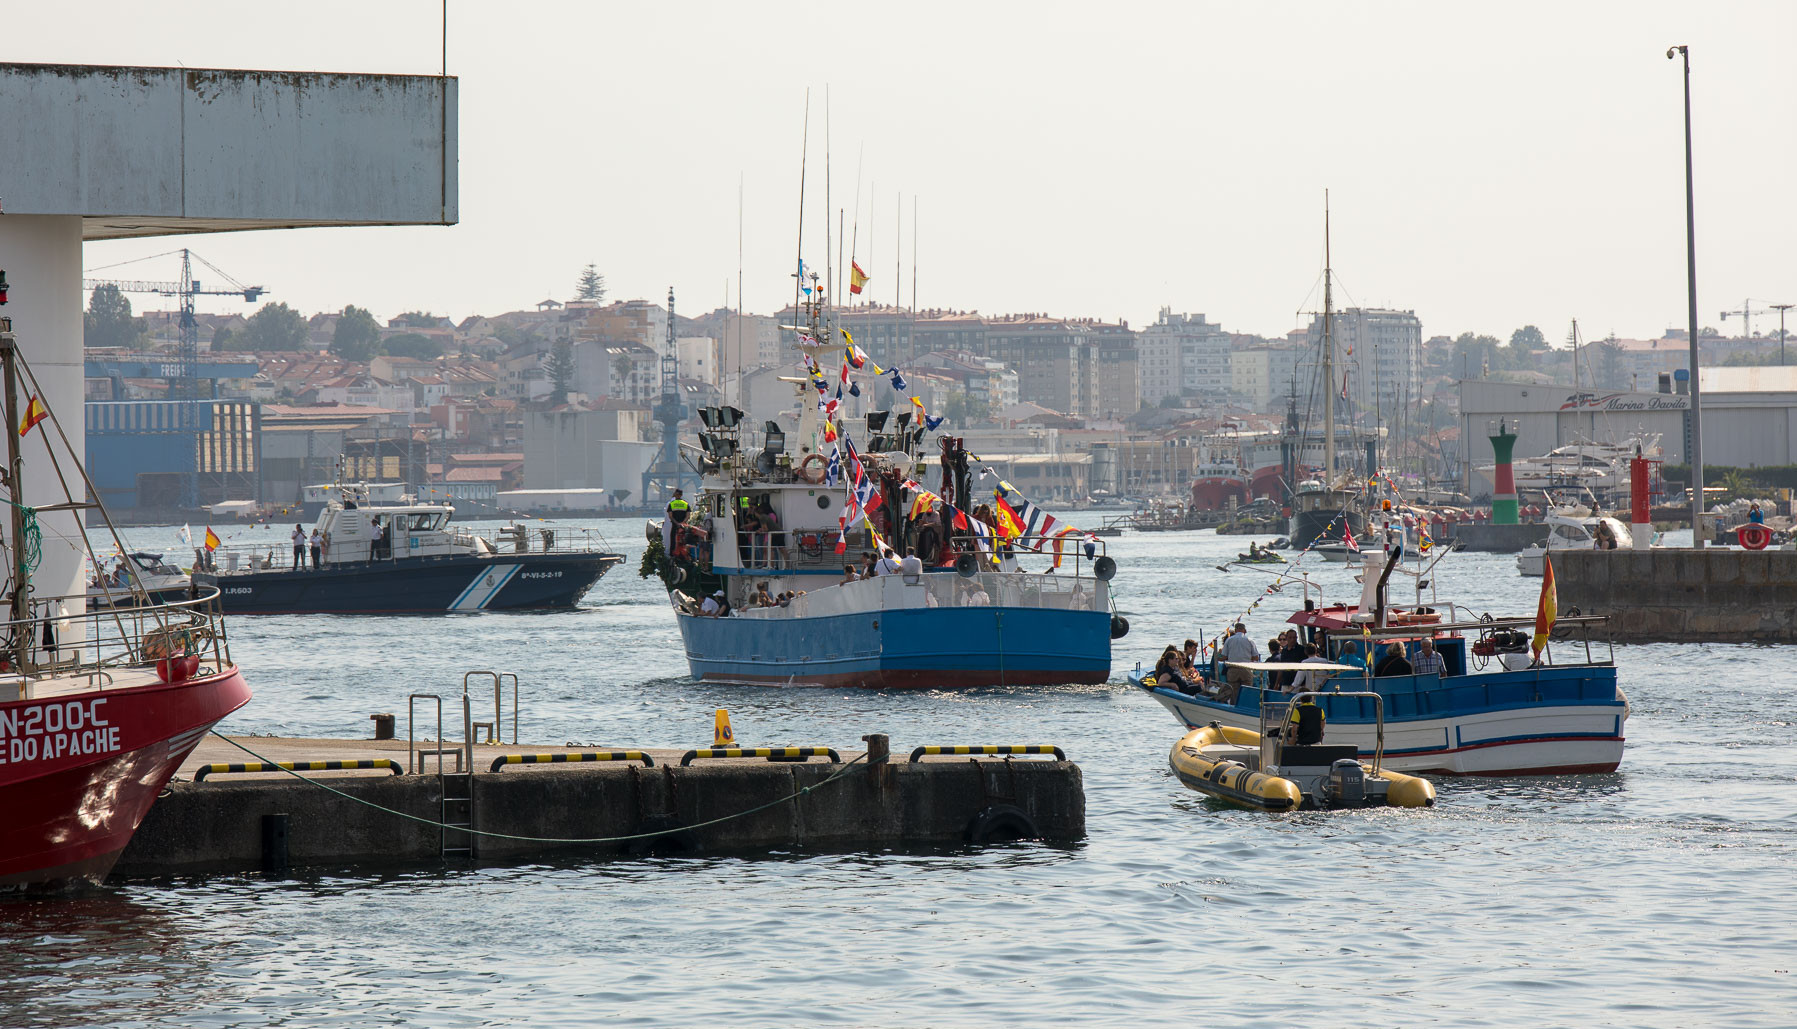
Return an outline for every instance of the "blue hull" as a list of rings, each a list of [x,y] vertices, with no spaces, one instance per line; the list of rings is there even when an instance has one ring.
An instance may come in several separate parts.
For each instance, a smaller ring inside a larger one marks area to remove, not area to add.
[[[995,608],[918,608],[803,618],[696,617],[684,614],[677,616],[693,676],[704,680],[801,685],[929,688],[1107,682],[1111,670],[1110,616],[1103,612],[1001,607]]]

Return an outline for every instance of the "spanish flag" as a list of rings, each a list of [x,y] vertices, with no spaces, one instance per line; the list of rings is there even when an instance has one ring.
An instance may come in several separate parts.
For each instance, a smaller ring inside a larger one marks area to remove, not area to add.
[[[1544,555],[1544,574],[1542,587],[1538,603],[1532,646],[1534,657],[1538,660],[1549,639],[1557,614],[1557,593],[1555,577],[1551,562],[1551,555]]]
[[[1024,532],[1015,512],[1005,499],[1003,491],[995,491],[994,515],[1001,538],[1006,541],[1020,537]]]
[[[204,547],[209,551],[217,549],[221,543],[219,538],[211,527],[208,527],[205,534],[204,541]]]
[[[21,437],[29,433],[33,427],[48,417],[49,412],[39,396],[34,394],[30,399],[18,430]]]
[[[859,266],[857,262],[851,260],[850,289],[851,294],[859,294],[863,292],[863,286],[871,278]]]

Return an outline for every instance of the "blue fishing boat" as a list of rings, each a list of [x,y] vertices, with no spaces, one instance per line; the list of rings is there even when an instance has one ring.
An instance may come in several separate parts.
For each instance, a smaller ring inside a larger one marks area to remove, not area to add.
[[[1608,640],[1591,637],[1603,618],[1573,616],[1551,621],[1557,640],[1533,654],[1534,618],[1473,617],[1451,603],[1396,607],[1383,604],[1383,585],[1370,570],[1363,604],[1320,607],[1313,599],[1288,619],[1304,642],[1317,644],[1320,658],[1338,665],[1311,665],[1273,661],[1242,663],[1251,681],[1238,689],[1225,684],[1224,662],[1213,655],[1200,683],[1176,683],[1138,672],[1129,678],[1189,728],[1214,724],[1257,730],[1263,701],[1283,701],[1289,679],[1302,672],[1328,677],[1326,686],[1306,681],[1297,685],[1320,690],[1330,744],[1352,744],[1369,757],[1377,748],[1378,705],[1360,693],[1377,693],[1384,706],[1384,765],[1401,772],[1491,776],[1613,773],[1622,760],[1629,704],[1619,682]],[[1439,673],[1374,675],[1394,650],[1413,666],[1425,638],[1442,661]],[[1387,573],[1399,564],[1401,550],[1387,557]]]
[[[796,453],[778,422],[753,430],[733,407],[702,409],[699,444],[682,446],[682,455],[702,480],[698,498],[682,498],[666,519],[651,522],[643,574],[659,573],[667,586],[693,677],[711,681],[792,685],[925,688],[1101,683],[1111,675],[1111,640],[1127,631],[1127,621],[1113,613],[1109,585],[1116,568],[1099,539],[1055,520],[994,476],[975,472],[959,438],[941,435],[933,448],[925,440],[935,422],[923,411],[872,411],[852,421],[827,396],[818,362],[837,353],[861,376],[899,374],[873,366],[850,342],[836,343],[815,308],[800,343],[810,375],[793,379],[799,411]],[[939,472],[935,491],[922,484]]]

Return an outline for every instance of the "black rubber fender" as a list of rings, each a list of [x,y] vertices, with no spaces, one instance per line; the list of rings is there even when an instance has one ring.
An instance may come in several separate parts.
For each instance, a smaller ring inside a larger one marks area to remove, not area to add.
[[[1009,804],[993,804],[983,809],[970,820],[965,832],[967,840],[974,843],[1006,842],[1041,839],[1041,833],[1032,818],[1019,807]]]
[[[1113,614],[1110,620],[1110,635],[1112,640],[1124,638],[1129,630],[1129,623],[1127,619],[1120,615]]]

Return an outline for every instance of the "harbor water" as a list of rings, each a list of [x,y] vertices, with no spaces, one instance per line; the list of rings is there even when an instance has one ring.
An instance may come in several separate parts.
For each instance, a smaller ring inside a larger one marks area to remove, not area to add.
[[[115,885],[77,899],[0,904],[0,1026],[580,1026],[596,1024],[1119,1025],[1787,1026],[1797,1022],[1797,740],[1796,651],[1748,645],[1619,645],[1614,653],[1633,709],[1622,770],[1600,777],[1440,781],[1436,808],[1271,815],[1223,808],[1178,785],[1166,767],[1179,726],[1123,676],[1168,643],[1217,633],[1273,581],[1260,569],[1216,570],[1248,541],[1201,532],[1126,535],[1106,542],[1119,563],[1116,604],[1132,623],[1108,686],[901,693],[692,684],[660,583],[637,578],[642,520],[591,521],[627,556],[573,612],[429,617],[244,617],[232,621],[232,648],[258,695],[221,728],[234,733],[367,737],[373,712],[405,713],[408,692],[459,693],[465,670],[515,671],[521,678],[521,738],[548,743],[685,746],[709,743],[714,709],[728,708],[743,743],[859,746],[862,733],[889,733],[895,753],[926,743],[1060,744],[1085,770],[1090,838],[1075,846],[1016,845],[917,852],[798,853],[588,861],[576,854],[526,867],[321,871],[275,882],[251,875]],[[1532,615],[1540,580],[1520,578],[1508,555],[1457,554],[1436,570],[1440,596],[1494,615]],[[1288,586],[1245,618],[1257,641],[1275,635],[1302,597]],[[1348,569],[1306,560],[1334,602],[1358,597]],[[187,554],[170,528],[129,530],[132,547]],[[231,530],[237,543],[267,536],[278,560],[287,538],[278,527]]]

